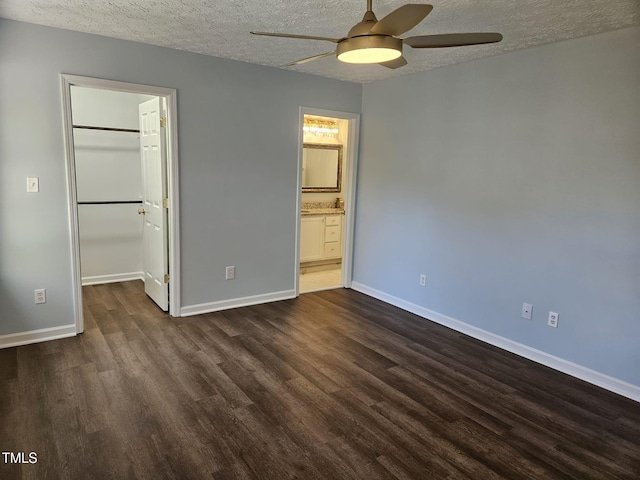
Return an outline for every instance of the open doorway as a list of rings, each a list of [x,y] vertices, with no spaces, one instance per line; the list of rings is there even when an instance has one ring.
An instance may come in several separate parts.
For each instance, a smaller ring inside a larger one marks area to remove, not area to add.
[[[81,77],[62,75],[71,234],[76,328],[78,334],[84,330],[82,287],[106,283],[144,281],[144,292],[163,310],[175,315],[179,312],[177,221],[177,156],[174,90]]]
[[[355,197],[354,192],[356,171],[358,128],[359,118],[357,114],[301,108],[301,146],[299,164],[299,226],[297,260],[297,294],[351,286],[351,273],[353,218]]]

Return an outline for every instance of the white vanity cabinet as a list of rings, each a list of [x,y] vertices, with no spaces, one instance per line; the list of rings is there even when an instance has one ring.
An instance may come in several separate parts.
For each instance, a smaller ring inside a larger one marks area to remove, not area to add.
[[[342,215],[310,215],[301,217],[300,248],[300,263],[337,259],[341,257],[342,251]]]
[[[325,218],[324,241],[324,258],[326,259],[341,258],[342,249],[341,251],[342,244],[342,215],[327,215]]]
[[[300,244],[300,262],[306,262],[322,260],[324,257],[324,240],[325,216],[303,216],[301,219]]]

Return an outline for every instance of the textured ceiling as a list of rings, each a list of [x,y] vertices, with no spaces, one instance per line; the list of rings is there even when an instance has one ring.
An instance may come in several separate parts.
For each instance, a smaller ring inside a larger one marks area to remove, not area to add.
[[[343,37],[354,24],[360,21],[366,9],[366,0],[318,0],[311,2],[292,0],[0,0],[0,17],[49,26],[141,42],[263,65],[279,66],[295,60],[333,50],[335,45],[328,42],[253,36],[248,33],[253,30],[335,37]],[[405,45],[405,56],[409,63],[400,69],[392,70],[376,65],[350,65],[341,63],[333,56],[287,69],[362,83],[467,61],[543,44],[619,29],[640,24],[640,0],[437,0],[421,2],[417,0],[373,0],[373,9],[379,19],[405,3],[431,3],[435,9],[424,21],[403,36],[482,31],[495,31],[505,35],[501,44],[428,50],[414,50]]]

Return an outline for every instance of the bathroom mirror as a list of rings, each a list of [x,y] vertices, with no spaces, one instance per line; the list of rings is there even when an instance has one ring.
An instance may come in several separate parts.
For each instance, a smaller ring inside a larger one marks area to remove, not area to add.
[[[316,144],[304,143],[303,148],[302,175],[302,192],[341,192],[342,149],[343,145],[329,144]]]

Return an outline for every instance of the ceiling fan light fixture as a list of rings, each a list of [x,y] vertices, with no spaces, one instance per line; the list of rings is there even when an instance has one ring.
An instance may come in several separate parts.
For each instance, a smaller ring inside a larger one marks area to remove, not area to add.
[[[287,67],[304,64],[335,54],[338,60],[352,64],[378,64],[390,69],[396,69],[408,64],[407,60],[402,54],[404,43],[415,49],[457,47],[487,44],[499,42],[504,38],[501,34],[486,32],[422,35],[398,38],[415,27],[433,10],[433,6],[425,4],[406,4],[396,9],[378,21],[372,9],[372,0],[367,0],[367,10],[362,20],[351,28],[346,36],[341,38],[315,36],[285,33],[275,33],[251,31],[252,34],[278,37],[302,39],[331,42],[337,45],[335,50],[294,61],[282,66]]]
[[[367,35],[345,39],[340,42],[337,47],[336,52],[338,60],[346,63],[363,64],[370,64],[387,62],[399,58],[402,54],[402,40],[390,36],[374,35]]]

